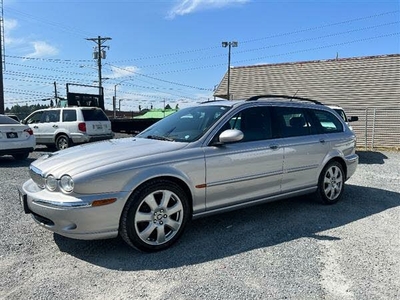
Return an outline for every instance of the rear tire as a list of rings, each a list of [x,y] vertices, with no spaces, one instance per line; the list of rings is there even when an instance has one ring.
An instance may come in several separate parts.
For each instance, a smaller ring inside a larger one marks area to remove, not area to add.
[[[139,250],[146,252],[153,252],[163,250],[169,247],[177,241],[183,232],[190,215],[189,202],[186,194],[180,186],[173,182],[159,179],[149,182],[144,185],[134,192],[129,198],[122,213],[120,223],[120,234],[127,244]]]
[[[324,168],[320,175],[319,180],[318,186],[317,195],[320,201],[325,204],[333,204],[339,201],[342,197],[344,189],[345,177],[342,165],[336,161],[330,161]]]
[[[66,135],[62,134],[58,136],[57,136],[55,144],[57,150],[62,150],[70,147],[71,145],[71,143],[69,137]]]

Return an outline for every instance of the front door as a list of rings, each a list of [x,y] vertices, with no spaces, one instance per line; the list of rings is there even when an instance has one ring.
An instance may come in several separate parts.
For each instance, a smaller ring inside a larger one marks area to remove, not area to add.
[[[243,141],[217,146],[209,146],[205,148],[206,172],[206,181],[207,185],[206,196],[206,210],[210,210],[232,205],[244,203],[250,201],[262,199],[268,196],[279,194],[281,189],[283,149],[279,145],[278,140],[274,138],[272,131],[270,113],[268,107],[254,107],[242,110],[232,118],[223,126],[219,133],[226,129],[238,129],[242,131],[244,135]]]

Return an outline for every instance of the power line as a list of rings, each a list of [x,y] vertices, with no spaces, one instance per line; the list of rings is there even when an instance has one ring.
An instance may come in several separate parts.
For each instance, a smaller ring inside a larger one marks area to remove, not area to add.
[[[240,41],[241,44],[251,43],[275,38],[288,36],[306,32],[311,31],[322,29],[335,26],[349,24],[355,22],[371,19],[388,15],[398,13],[399,9],[394,11],[391,11],[372,15],[338,22],[322,25],[311,27],[304,29],[276,34],[270,36],[253,39],[248,40]],[[111,61],[112,64],[119,63],[131,62],[150,59],[162,58],[181,55],[213,50],[221,47],[219,46],[212,46],[203,48],[180,51],[172,53],[155,55],[136,58],[132,59],[115,61]]]

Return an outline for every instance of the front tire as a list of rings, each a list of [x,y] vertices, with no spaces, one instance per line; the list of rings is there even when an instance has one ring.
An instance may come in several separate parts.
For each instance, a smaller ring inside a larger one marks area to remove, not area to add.
[[[330,161],[324,168],[320,175],[318,187],[318,196],[322,203],[327,204],[333,204],[339,201],[342,197],[344,189],[345,177],[342,165],[336,161]]]
[[[139,250],[146,252],[153,252],[163,250],[169,247],[177,241],[183,232],[190,215],[189,203],[187,195],[181,187],[175,183],[167,180],[154,180],[142,186],[131,195],[126,204],[122,213],[120,223],[120,235],[129,245]]]

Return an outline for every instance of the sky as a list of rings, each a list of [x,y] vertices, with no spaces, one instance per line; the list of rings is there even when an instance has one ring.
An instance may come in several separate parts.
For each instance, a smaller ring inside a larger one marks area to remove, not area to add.
[[[92,54],[97,44],[91,39],[106,38],[103,44],[106,57],[102,61],[102,83],[104,90],[106,109],[112,109],[112,97],[116,95],[118,107],[126,111],[136,111],[140,108],[161,108],[166,104],[182,107],[213,99],[213,91],[228,70],[228,48],[222,47],[222,42],[238,41],[238,46],[231,48],[231,67],[304,61],[392,54],[400,54],[400,1],[320,0],[297,1],[273,0],[59,0],[48,1],[22,0],[3,0],[3,70],[5,108],[15,105],[49,104],[57,89],[58,96],[65,97],[67,82],[71,92],[97,92],[96,88],[83,89],[80,85],[98,86],[98,65]]]

